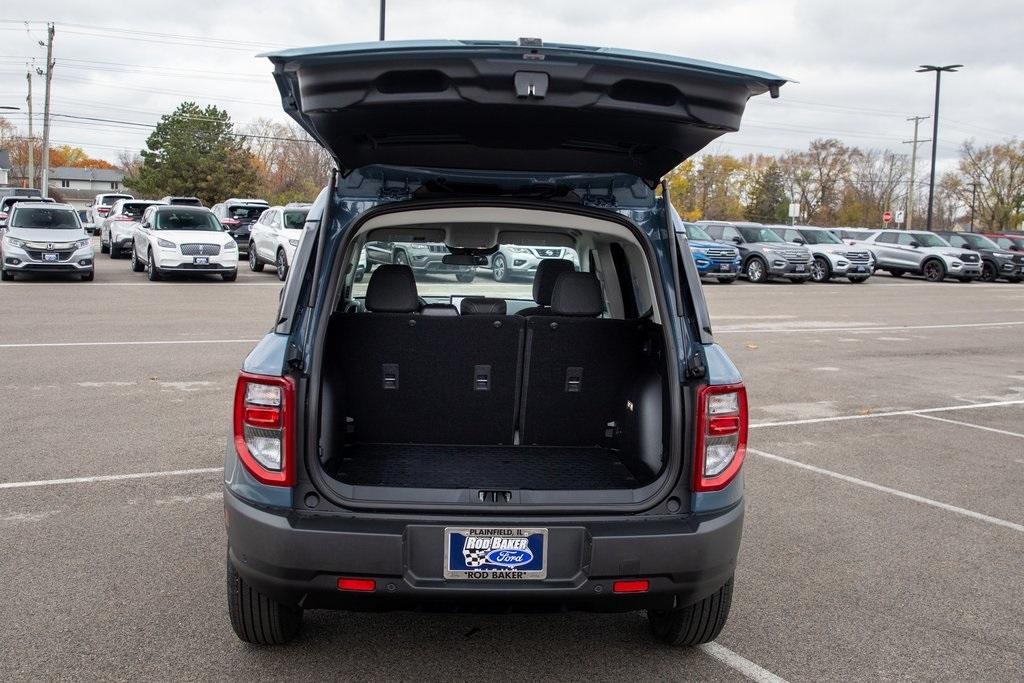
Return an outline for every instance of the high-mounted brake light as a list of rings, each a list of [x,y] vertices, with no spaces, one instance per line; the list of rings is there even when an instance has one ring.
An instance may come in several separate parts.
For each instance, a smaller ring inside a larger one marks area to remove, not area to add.
[[[241,372],[236,385],[234,413],[234,440],[239,457],[248,472],[261,483],[278,486],[293,486],[295,477],[295,465],[292,453],[294,433],[294,383],[291,378],[256,375]]]
[[[746,449],[748,425],[747,401],[745,387],[741,384],[706,386],[698,391],[697,435],[694,463],[693,490],[698,492],[722,489],[732,481],[741,468]]]

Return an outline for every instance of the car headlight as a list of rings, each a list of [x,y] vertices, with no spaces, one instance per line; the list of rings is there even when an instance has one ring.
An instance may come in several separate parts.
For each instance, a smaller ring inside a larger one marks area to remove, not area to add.
[[[85,248],[91,244],[91,240],[87,239],[83,239],[75,242],[75,248]]]
[[[1008,254],[999,253],[995,253],[995,257],[1002,259],[1012,259],[1013,257],[1012,255]]]
[[[781,249],[772,247],[763,248],[764,253],[769,254],[782,254],[783,252]]]
[[[700,247],[691,246],[690,248],[692,253],[698,255],[706,255],[707,252],[706,248]]]
[[[944,256],[955,259],[960,258],[960,253],[954,252],[950,252],[946,253],[943,253],[943,257]]]
[[[510,246],[508,250],[512,253],[523,253],[530,254],[530,249],[526,247],[520,246]]]
[[[410,245],[410,249],[417,251],[425,251],[429,249],[429,245],[418,243],[414,243]]]
[[[296,247],[298,247],[299,243],[299,239],[289,239],[288,242],[291,246]]]
[[[25,246],[25,242],[19,239],[7,236],[5,236],[4,241],[9,245],[15,247],[22,248]]]
[[[233,250],[237,249],[237,244],[233,241],[229,241],[223,245],[223,249],[226,251]]]
[[[162,239],[158,238],[157,241],[158,246],[162,248],[173,249],[177,248],[176,244],[167,240]]]

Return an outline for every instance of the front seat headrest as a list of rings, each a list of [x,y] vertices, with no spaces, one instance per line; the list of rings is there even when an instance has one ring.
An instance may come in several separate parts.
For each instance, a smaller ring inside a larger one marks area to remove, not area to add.
[[[459,311],[453,304],[447,304],[440,303],[436,304],[425,304],[420,310],[421,315],[431,317],[450,317],[459,315]]]
[[[550,306],[555,284],[561,274],[575,271],[575,266],[571,261],[564,259],[545,259],[540,261],[536,269],[533,285],[533,299],[540,306]]]
[[[398,313],[410,313],[419,311],[421,306],[412,269],[408,265],[387,264],[378,266],[373,272],[369,281],[365,298],[365,306],[368,311],[375,312]]]
[[[568,272],[560,275],[555,285],[551,306],[551,313],[555,315],[582,317],[596,317],[602,314],[604,310],[604,304],[600,282],[592,273],[584,272]]]
[[[467,297],[462,300],[460,304],[460,310],[463,315],[481,314],[500,315],[507,315],[507,303],[504,299],[481,297]]]

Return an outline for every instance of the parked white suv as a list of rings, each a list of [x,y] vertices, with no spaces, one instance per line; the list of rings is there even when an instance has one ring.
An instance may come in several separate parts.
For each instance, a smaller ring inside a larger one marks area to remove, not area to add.
[[[251,227],[247,254],[250,269],[255,272],[261,272],[266,264],[273,264],[276,268],[278,279],[285,281],[290,264],[294,261],[295,251],[299,245],[310,204],[291,203],[285,206],[274,206],[264,211]]]
[[[2,281],[14,280],[15,273],[33,272],[38,273],[65,273],[78,274],[84,281],[91,281],[94,276],[94,255],[90,237],[86,234],[76,210],[67,204],[32,202],[22,202],[14,205],[2,240]]]
[[[867,248],[852,248],[837,237],[829,230],[807,226],[787,226],[782,225],[771,228],[787,242],[804,245],[811,252],[813,259],[811,266],[811,279],[816,282],[827,282],[834,277],[846,277],[850,282],[861,283],[867,280],[874,271],[874,257]]]
[[[114,203],[121,199],[134,199],[133,195],[125,193],[103,193],[96,195],[93,201],[89,205],[87,209],[87,219],[86,223],[92,224],[96,230],[102,220],[108,216]]]
[[[161,203],[147,200],[125,200],[121,199],[114,203],[107,215],[95,228],[95,232],[100,235],[100,253],[109,253],[111,259],[118,259],[130,249],[133,240],[136,226],[140,222],[147,207]]]
[[[134,272],[146,271],[149,279],[154,282],[169,274],[220,274],[225,281],[233,281],[237,278],[238,250],[234,241],[210,210],[202,207],[155,205],[146,210],[140,223],[136,224],[131,255],[131,267]]]
[[[896,278],[908,273],[923,275],[929,282],[940,282],[948,276],[956,277],[962,282],[969,282],[980,277],[982,270],[981,256],[978,252],[954,247],[941,237],[931,232],[923,231],[879,230],[860,243],[872,250],[876,260],[876,270],[886,270]]]

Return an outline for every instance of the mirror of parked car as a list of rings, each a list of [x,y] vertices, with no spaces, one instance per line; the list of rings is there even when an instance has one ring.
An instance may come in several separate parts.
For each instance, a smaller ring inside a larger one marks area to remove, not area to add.
[[[918,248],[920,247],[920,243],[916,241],[912,241],[911,240],[910,245],[912,248]]]
[[[731,241],[737,244],[742,244],[742,239],[738,236],[732,236]]]
[[[796,238],[792,240],[792,242],[801,245],[806,245],[806,241],[802,238]]]

